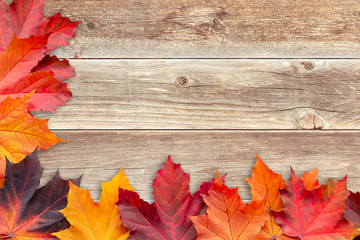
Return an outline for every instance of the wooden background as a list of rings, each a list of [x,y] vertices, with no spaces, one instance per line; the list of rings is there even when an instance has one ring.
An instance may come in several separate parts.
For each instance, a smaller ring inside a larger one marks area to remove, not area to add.
[[[356,0],[192,0],[47,0],[44,13],[48,16],[59,11],[73,20],[79,20],[83,22],[70,46],[54,52],[61,58],[69,58],[78,75],[69,81],[74,97],[55,114],[38,114],[39,117],[50,118],[50,126],[58,136],[68,140],[39,155],[45,169],[44,182],[59,168],[64,177],[76,177],[83,173],[82,187],[90,189],[95,199],[100,197],[100,180],[108,181],[123,166],[131,183],[144,199],[152,200],[152,181],[168,154],[172,155],[174,161],[182,164],[185,171],[191,173],[191,190],[195,190],[201,182],[215,176],[215,169],[228,174],[227,183],[232,187],[238,186],[242,199],[250,199],[249,188],[243,178],[249,177],[257,152],[271,168],[288,178],[290,165],[299,173],[318,167],[321,183],[325,183],[327,178],[341,178],[348,174],[350,190],[360,190],[359,160],[360,144],[360,60],[356,59],[360,56],[360,2]]]

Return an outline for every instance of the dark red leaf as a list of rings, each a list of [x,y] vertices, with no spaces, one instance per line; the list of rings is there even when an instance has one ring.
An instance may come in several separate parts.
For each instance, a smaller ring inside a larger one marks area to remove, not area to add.
[[[350,195],[349,196],[345,202],[345,217],[349,222],[353,223],[356,227],[360,228],[360,192],[354,193],[350,191]],[[354,239],[360,240],[360,234],[359,236]]]
[[[175,165],[169,156],[167,163],[166,161],[163,165],[163,168],[158,171],[157,176],[153,183],[155,203],[150,204],[142,200],[137,193],[121,189],[119,191],[119,199],[118,204],[123,223],[130,231],[130,237],[137,239],[164,239],[168,240],[187,239],[196,239],[196,231],[192,223],[188,217],[190,215],[199,215],[205,209],[205,204],[200,195],[208,192],[213,184],[214,180],[202,184],[198,192],[193,195],[190,194],[189,184],[190,178],[189,174],[184,173],[179,163]]]
[[[360,227],[360,192],[354,193],[350,191],[350,195],[349,196],[345,202],[345,216],[347,220],[353,223],[356,227]]]
[[[70,226],[62,214],[58,210],[65,208],[67,204],[67,194],[69,190],[69,185],[68,181],[62,180],[58,173],[43,187],[37,190],[43,170],[35,152],[31,155],[27,156],[22,162],[15,164],[7,162],[4,187],[0,191],[0,238],[21,239],[58,239],[50,234],[66,228]],[[79,183],[79,180],[74,181]]]

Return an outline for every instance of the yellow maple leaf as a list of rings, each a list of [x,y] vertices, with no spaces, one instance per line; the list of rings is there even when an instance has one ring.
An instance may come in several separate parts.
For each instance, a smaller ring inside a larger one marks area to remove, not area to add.
[[[122,168],[120,171],[113,179],[106,183],[102,182],[102,191],[99,203],[94,202],[88,190],[84,190],[70,182],[70,190],[68,196],[68,204],[66,208],[61,211],[64,215],[71,225],[70,228],[64,230],[57,233],[53,234],[62,240],[77,240],[81,239],[92,240],[120,240],[127,239],[129,235],[129,232],[127,228],[123,226],[120,217],[120,212],[116,204],[118,200],[119,188],[121,188],[133,191],[134,189],[130,184]]]

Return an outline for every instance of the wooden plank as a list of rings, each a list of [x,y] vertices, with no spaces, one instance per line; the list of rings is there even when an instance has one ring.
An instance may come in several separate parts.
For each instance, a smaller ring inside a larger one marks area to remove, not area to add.
[[[228,185],[232,187],[239,186],[239,192],[244,199],[250,199],[249,188],[243,178],[251,176],[251,170],[255,162],[257,152],[267,164],[278,173],[282,172],[285,179],[289,178],[289,166],[291,165],[298,174],[318,167],[320,183],[325,184],[328,178],[340,179],[348,174],[348,179],[349,188],[354,191],[360,190],[359,162],[358,157],[360,150],[360,132],[342,131],[55,131],[58,136],[69,141],[57,145],[47,152],[39,151],[40,161],[45,168],[44,183],[59,167],[62,176],[74,178],[84,173],[82,186],[90,189],[95,199],[99,199],[100,180],[106,181],[116,174],[119,169],[123,167],[131,183],[144,199],[151,200],[152,196],[152,181],[162,164],[170,153],[175,163],[181,163],[185,171],[191,173],[191,188],[193,192],[203,181],[215,176],[216,168],[221,174],[228,173],[227,180]]]
[[[360,60],[315,60],[311,61],[299,60],[72,60],[72,64],[76,69],[78,76],[70,81],[70,88],[73,92],[73,99],[69,101],[67,106],[60,107],[57,114],[36,114],[40,117],[51,117],[50,124],[51,129],[315,129],[360,129]]]
[[[216,58],[281,58],[286,57],[295,58],[321,57],[342,58],[346,57],[355,58],[360,56],[360,4],[358,0],[322,0],[318,1],[300,0],[253,0],[215,0],[211,1],[203,0],[149,0],[145,1],[133,0],[122,1],[106,0],[49,0],[46,4],[46,14],[49,15],[61,11],[64,15],[83,22],[78,32],[77,37],[70,47],[59,50],[55,53],[61,57],[74,58]]]

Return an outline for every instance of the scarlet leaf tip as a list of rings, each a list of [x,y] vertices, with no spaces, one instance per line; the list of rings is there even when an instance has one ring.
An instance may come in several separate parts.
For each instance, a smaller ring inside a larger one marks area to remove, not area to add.
[[[296,176],[296,174],[292,167],[293,166],[290,166],[291,176]]]

